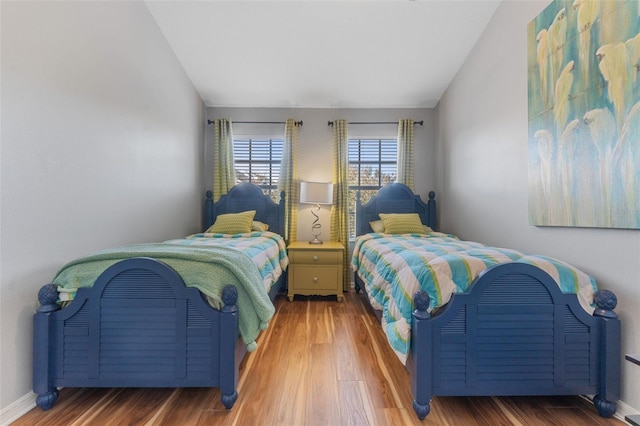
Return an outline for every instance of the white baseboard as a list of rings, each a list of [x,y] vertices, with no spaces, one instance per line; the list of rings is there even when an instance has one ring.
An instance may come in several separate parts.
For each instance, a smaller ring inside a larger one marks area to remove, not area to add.
[[[13,422],[28,412],[36,406],[36,393],[30,392],[8,406],[0,410],[0,426],[6,426]]]
[[[621,401],[617,401],[617,408],[616,412],[614,416],[615,417],[622,421],[625,421],[625,417],[631,415],[636,415],[640,414],[637,410],[628,405]]]

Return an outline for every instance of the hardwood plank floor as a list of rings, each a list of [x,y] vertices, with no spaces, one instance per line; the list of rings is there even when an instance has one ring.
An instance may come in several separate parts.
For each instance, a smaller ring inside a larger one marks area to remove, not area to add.
[[[334,297],[297,297],[289,303],[283,295],[276,299],[276,314],[269,327],[258,339],[259,350],[248,355],[241,364],[238,388],[239,397],[232,410],[226,410],[220,402],[220,392],[216,389],[202,388],[180,389],[62,389],[57,404],[45,413],[36,407],[12,425],[82,426],[87,425],[226,425],[436,425],[440,426],[505,425],[624,425],[621,420],[599,418],[593,405],[579,397],[434,397],[431,412],[421,423],[413,413],[409,374],[389,347],[375,316],[361,296],[354,293],[345,293],[344,303],[338,303]]]

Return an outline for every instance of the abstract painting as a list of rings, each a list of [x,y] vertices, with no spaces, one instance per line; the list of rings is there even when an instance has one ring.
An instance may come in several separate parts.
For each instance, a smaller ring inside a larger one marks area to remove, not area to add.
[[[555,0],[528,25],[528,69],[529,223],[533,225],[640,229],[640,75],[640,8],[639,1]]]

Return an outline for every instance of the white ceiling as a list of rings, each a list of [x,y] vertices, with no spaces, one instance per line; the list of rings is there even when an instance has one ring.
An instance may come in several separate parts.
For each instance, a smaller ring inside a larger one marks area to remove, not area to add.
[[[426,0],[418,1],[399,0],[375,1],[300,0],[294,1],[151,1],[146,4],[206,105],[213,107],[330,108],[407,108],[434,107],[460,68],[497,8],[501,1]]]

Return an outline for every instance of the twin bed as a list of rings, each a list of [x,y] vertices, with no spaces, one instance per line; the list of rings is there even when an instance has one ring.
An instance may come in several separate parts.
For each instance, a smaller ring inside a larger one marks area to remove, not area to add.
[[[249,231],[231,236],[218,233],[204,233],[162,243],[130,246],[106,251],[69,263],[58,273],[53,282],[42,287],[38,295],[41,305],[34,317],[34,389],[37,405],[45,410],[53,406],[58,396],[58,387],[220,387],[222,404],[231,409],[235,401],[239,365],[247,351],[255,350],[257,334],[266,326],[274,311],[272,300],[283,285],[288,261],[283,237],[284,213],[282,198],[277,205],[257,187],[251,184],[239,184],[214,204],[209,191],[205,205],[205,229],[216,223],[213,232],[223,227],[251,226]],[[71,299],[62,310],[58,299]],[[255,210],[255,216],[239,214]]]
[[[435,194],[431,193],[426,204],[403,184],[390,184],[356,210],[356,240],[352,259],[357,290],[362,289],[380,316],[391,346],[410,372],[415,412],[421,420],[429,413],[432,396],[591,395],[601,417],[613,416],[620,391],[620,323],[614,311],[616,300],[611,292],[596,289],[592,278],[555,259],[530,256],[511,250],[487,247],[436,232]],[[282,246],[254,263],[258,271],[270,262],[275,266],[257,278],[235,272],[252,268],[231,265],[241,258],[220,247],[213,257],[227,260],[228,268],[218,265],[211,271],[192,270],[192,265],[174,264],[164,253],[178,248],[200,252],[208,245],[221,246],[207,234],[198,234],[183,240],[174,240],[152,247],[136,247],[122,260],[114,260],[110,250],[88,260],[102,262],[94,286],[78,289],[74,299],[63,310],[57,304],[59,284],[44,285],[39,294],[41,305],[34,317],[34,390],[39,408],[50,409],[57,399],[59,387],[220,387],[222,404],[231,409],[237,397],[238,367],[246,352],[254,348],[256,334],[268,323],[269,313],[259,311],[282,288],[287,260]],[[206,204],[206,228],[221,215],[256,210],[255,219],[270,228],[249,235],[251,241],[268,234],[277,240],[284,230],[284,203],[275,204],[252,184],[239,184],[214,204],[209,195]],[[387,216],[381,225],[381,215],[417,213],[421,228],[410,234],[382,232],[398,226],[397,216]],[[221,275],[227,281],[212,291],[197,276]],[[247,294],[258,291],[262,304],[251,302]],[[240,320],[245,311],[255,312],[253,319]],[[88,285],[64,282],[63,288]],[[257,245],[257,253],[271,250]],[[240,248],[249,252],[252,241]]]
[[[595,282],[584,273],[558,260],[459,240],[454,236],[435,232],[435,194],[430,194],[426,204],[406,186],[396,183],[383,188],[364,205],[358,205],[356,211],[356,238],[352,262],[355,271],[356,289],[364,289],[373,308],[378,310],[390,344],[411,375],[414,410],[420,419],[428,415],[432,396],[593,395],[594,404],[600,416],[609,417],[614,414],[620,390],[620,323],[615,313],[616,297],[607,290],[596,291]],[[428,225],[431,229],[416,229],[415,221],[393,223],[398,218],[408,219],[412,213],[417,213],[419,226]],[[383,217],[384,232],[373,232],[372,226],[378,228]],[[395,230],[389,235],[387,225]]]

